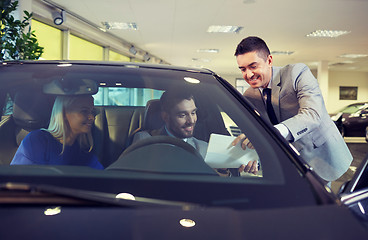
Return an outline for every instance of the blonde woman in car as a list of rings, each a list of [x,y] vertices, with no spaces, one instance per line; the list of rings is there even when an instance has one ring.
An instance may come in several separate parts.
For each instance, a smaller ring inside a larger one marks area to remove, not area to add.
[[[30,132],[24,139],[18,149],[10,165],[63,165],[88,166],[97,169],[104,169],[92,151],[93,141],[91,133],[91,129],[95,119],[93,97],[89,95],[81,95],[79,96],[60,96],[56,97],[53,108],[48,129],[41,129]]]

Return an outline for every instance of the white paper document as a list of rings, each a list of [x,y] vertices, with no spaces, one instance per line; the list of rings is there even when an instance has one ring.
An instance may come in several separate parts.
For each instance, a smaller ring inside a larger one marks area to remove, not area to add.
[[[210,167],[215,168],[239,168],[242,164],[246,165],[250,161],[258,160],[258,155],[254,149],[247,148],[245,151],[241,147],[241,141],[235,147],[231,144],[236,137],[216,134],[211,134],[208,147],[206,156],[205,161]]]

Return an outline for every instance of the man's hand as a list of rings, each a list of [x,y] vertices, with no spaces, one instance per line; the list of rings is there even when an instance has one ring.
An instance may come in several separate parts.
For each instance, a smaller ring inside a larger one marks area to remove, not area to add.
[[[244,151],[246,148],[247,147],[251,149],[254,149],[253,145],[251,143],[247,137],[243,133],[241,134],[237,137],[236,138],[232,143],[233,146],[237,145],[240,141],[241,142],[241,146]]]
[[[258,161],[256,160],[254,161],[249,161],[247,165],[241,165],[238,170],[239,170],[240,173],[244,171],[244,172],[251,173],[256,175],[258,172]]]

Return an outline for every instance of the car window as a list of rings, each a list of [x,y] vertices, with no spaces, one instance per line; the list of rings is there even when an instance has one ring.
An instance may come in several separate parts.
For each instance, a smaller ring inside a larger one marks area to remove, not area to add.
[[[349,106],[342,110],[343,113],[346,113],[351,114],[356,112],[363,106],[365,105],[363,104],[359,104],[361,105],[355,105]]]

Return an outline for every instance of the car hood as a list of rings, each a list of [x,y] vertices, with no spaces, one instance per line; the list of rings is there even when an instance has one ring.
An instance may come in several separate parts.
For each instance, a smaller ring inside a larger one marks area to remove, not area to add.
[[[368,233],[345,206],[331,205],[278,209],[242,211],[226,208],[210,208],[185,210],[166,208],[127,208],[86,206],[82,207],[71,206],[61,207],[59,214],[51,216],[45,215],[45,206],[24,206],[14,205],[0,208],[1,222],[1,239],[132,239],[236,239],[364,239]],[[183,218],[186,223],[195,223],[194,227],[184,227],[179,223]]]

